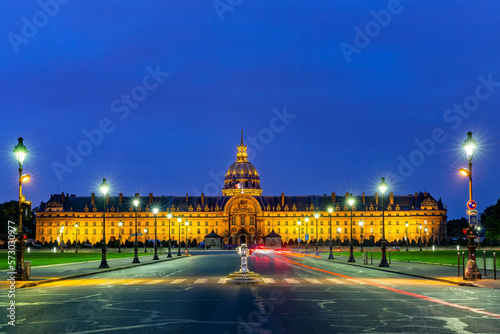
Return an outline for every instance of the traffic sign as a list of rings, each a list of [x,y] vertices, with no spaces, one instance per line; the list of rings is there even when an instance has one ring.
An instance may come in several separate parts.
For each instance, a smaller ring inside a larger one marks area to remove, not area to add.
[[[298,238],[298,242],[301,242],[303,240],[300,238]]]
[[[478,210],[467,210],[467,215],[476,215],[478,214]]]
[[[305,241],[308,241],[309,239],[309,234],[305,234]]]
[[[473,200],[469,200],[467,203],[467,207],[469,210],[473,210],[476,209],[477,205],[477,203]]]

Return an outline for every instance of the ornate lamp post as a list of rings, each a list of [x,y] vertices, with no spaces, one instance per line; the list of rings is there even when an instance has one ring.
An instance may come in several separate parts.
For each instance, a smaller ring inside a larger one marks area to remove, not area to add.
[[[120,220],[118,224],[119,228],[119,247],[118,252],[121,253],[121,232],[123,224],[124,223]]]
[[[339,226],[337,229],[338,239],[339,241],[338,246],[340,247],[341,242],[340,237],[341,228]]]
[[[144,233],[144,247],[145,245],[144,253],[147,253],[147,235],[148,229],[146,228],[145,227],[143,231]]]
[[[13,152],[15,153],[19,166],[19,174],[18,178],[19,186],[19,191],[18,212],[19,216],[18,225],[18,232],[16,252],[16,270],[15,277],[16,281],[24,280],[28,280],[27,274],[24,268],[24,253],[25,249],[24,234],[22,224],[22,204],[27,202],[22,194],[22,183],[26,182],[30,179],[30,175],[22,175],[22,169],[23,163],[28,151],[26,147],[23,143],[23,138],[19,136],[18,140],[18,144],[14,148]]]
[[[299,246],[298,248],[298,252],[300,255],[301,239],[301,226],[302,222],[300,220],[300,218],[299,218],[297,223],[299,232],[298,245]]]
[[[406,229],[406,251],[408,251],[408,226],[409,226],[408,222],[405,223]]]
[[[181,228],[182,218],[179,216],[177,219],[177,220],[179,224],[179,230],[178,247],[178,251],[177,256],[181,256],[181,249],[180,251],[181,246],[180,241],[181,243]]]
[[[154,256],[153,260],[159,260],[157,252],[157,240],[158,242],[157,233],[157,220],[158,208],[154,208],[153,211],[155,218],[155,234],[154,251]]]
[[[424,237],[426,238],[425,241],[425,249],[427,252],[427,241],[428,229],[426,226],[424,229],[425,234]]]
[[[167,258],[171,258],[172,257],[171,252],[171,239],[170,232],[171,228],[170,221],[172,217],[172,215],[170,212],[167,214],[168,222],[168,229],[169,233],[168,246],[168,253]]]
[[[353,254],[353,228],[352,223],[353,213],[352,213],[354,202],[355,202],[354,199],[351,194],[349,200],[348,198],[348,203],[350,207],[350,248],[349,246],[350,251],[350,255],[348,261],[349,262],[355,262],[355,260]]]
[[[304,219],[306,224],[305,225],[305,233],[307,236],[307,224],[309,221],[309,219],[306,215],[305,219]],[[305,251],[306,255],[308,252],[308,248],[309,240],[305,240],[306,247]]]
[[[363,221],[359,221],[359,223],[361,230],[360,239],[361,245],[360,243],[361,247],[360,245],[361,248],[360,251],[363,252],[363,227],[364,223]]]
[[[102,250],[101,248],[102,254],[102,259],[99,268],[109,268],[106,257],[106,244],[105,227],[105,223],[106,201],[106,195],[109,191],[109,187],[107,183],[105,178],[103,178],[103,181],[100,187],[100,189],[103,195],[103,223],[102,225],[103,231]]]
[[[65,226],[61,226],[60,231],[60,250],[62,254],[64,252],[63,247],[63,234]]]
[[[387,189],[387,185],[383,176],[380,185],[379,183],[379,188],[382,194],[382,233],[383,231],[382,238],[382,258],[379,267],[389,267],[389,264],[386,257],[386,250],[385,229],[385,213],[384,194]]]
[[[422,251],[422,233],[421,235],[422,230],[422,226],[420,223],[419,228],[420,232],[419,243],[420,251]]]
[[[185,253],[188,254],[188,227],[189,223],[187,219],[186,220],[185,222],[186,230],[185,247]]]
[[[316,220],[316,246],[315,255],[318,256],[319,256],[319,252],[318,247],[319,246],[318,241],[319,243],[318,234],[318,219],[320,215],[318,212],[315,212],[314,216]]]
[[[328,208],[329,216],[329,232],[330,236],[329,249],[329,255],[328,259],[334,259],[333,253],[332,250],[332,216],[333,208],[331,207]]]
[[[79,226],[76,222],[75,224],[75,239],[76,237],[75,244],[75,253],[78,253],[78,248],[77,250],[78,242],[78,228]]]
[[[476,246],[474,243],[475,237],[475,233],[474,228],[471,223],[471,216],[469,213],[469,226],[467,236],[469,241],[468,244],[468,262],[465,270],[471,272],[470,276],[466,274],[466,279],[473,280],[481,279],[481,275],[477,266],[476,259]],[[472,193],[472,164],[473,154],[475,149],[477,145],[476,141],[472,137],[472,131],[467,133],[468,136],[463,145],[463,146],[466,151],[468,162],[468,170],[464,168],[460,169],[460,173],[465,176],[468,176],[469,180],[469,201],[472,201],[473,198]]]
[[[133,201],[134,208],[135,212],[135,233],[134,252],[134,256],[133,263],[140,263],[139,259],[138,258],[138,229],[137,214],[139,203],[139,199],[137,198],[136,197]]]

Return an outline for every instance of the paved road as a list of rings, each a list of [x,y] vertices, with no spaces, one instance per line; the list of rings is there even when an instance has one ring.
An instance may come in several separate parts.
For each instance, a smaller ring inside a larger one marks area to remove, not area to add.
[[[39,333],[75,332],[80,333],[138,333],[344,333],[430,333],[498,333],[500,326],[500,290],[462,287],[445,283],[418,279],[374,270],[318,260],[265,253],[252,256],[249,262],[250,268],[263,276],[267,284],[255,286],[224,285],[227,274],[238,269],[239,257],[235,254],[196,256],[134,268],[90,276],[85,278],[56,282],[33,288],[18,289],[16,296],[17,331],[4,324],[0,331],[8,332]],[[0,305],[3,309],[8,304],[3,300]]]

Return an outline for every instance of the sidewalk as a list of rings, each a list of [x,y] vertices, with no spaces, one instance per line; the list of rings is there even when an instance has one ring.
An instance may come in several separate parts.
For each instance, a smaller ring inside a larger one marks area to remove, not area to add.
[[[172,252],[172,258],[167,258],[166,254],[159,254],[160,260],[152,261],[153,254],[139,256],[140,264],[132,263],[133,257],[126,258],[112,259],[107,260],[109,267],[105,269],[99,268],[101,260],[90,261],[40,266],[31,267],[31,273],[29,281],[16,281],[16,288],[33,287],[41,284],[58,281],[66,279],[76,278],[101,273],[157,263],[184,258],[191,255],[185,255],[183,251],[180,257]],[[0,289],[8,288],[9,282],[3,279],[0,284]],[[7,272],[4,270],[5,278],[8,278]]]
[[[368,264],[364,266],[362,258],[356,258],[356,262],[352,263],[347,262],[349,256],[343,256],[333,252],[334,260],[328,260],[329,252],[320,252],[320,257],[322,261],[328,261],[361,267],[390,272],[428,279],[436,280],[464,286],[471,286],[476,287],[500,289],[500,271],[497,269],[497,280],[493,280],[494,276],[493,270],[486,270],[486,277],[482,268],[480,271],[482,279],[475,281],[463,280],[463,267],[460,268],[460,277],[458,274],[458,270],[457,266],[451,266],[430,264],[407,262],[391,261],[390,267],[379,267],[380,259],[373,258],[373,264],[371,264],[370,256],[368,256]],[[310,251],[309,254],[315,254]]]

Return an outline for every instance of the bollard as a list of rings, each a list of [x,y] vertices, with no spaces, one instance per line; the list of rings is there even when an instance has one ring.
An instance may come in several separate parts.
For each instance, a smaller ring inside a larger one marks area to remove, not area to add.
[[[497,278],[496,275],[497,277],[496,272],[496,252],[493,252],[493,266],[494,276],[494,280],[498,279]]]
[[[389,253],[389,264],[391,264],[391,251],[387,252]]]
[[[484,250],[483,252],[484,268],[484,276],[485,276],[487,275],[486,270],[486,255]]]
[[[457,252],[458,269],[458,272],[457,277],[460,277],[460,252]]]
[[[465,265],[464,252],[462,252],[462,258],[463,274],[463,278],[465,281]]]
[[[371,263],[373,266],[373,250],[371,250]]]

